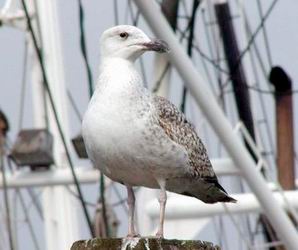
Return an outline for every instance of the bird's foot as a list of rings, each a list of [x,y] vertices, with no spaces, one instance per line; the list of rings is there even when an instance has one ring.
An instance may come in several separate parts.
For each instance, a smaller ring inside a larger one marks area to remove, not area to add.
[[[163,232],[158,231],[155,236],[155,237],[159,239],[163,239],[164,237]]]
[[[129,239],[139,238],[142,236],[140,234],[134,233],[128,233],[126,237],[124,238]]]

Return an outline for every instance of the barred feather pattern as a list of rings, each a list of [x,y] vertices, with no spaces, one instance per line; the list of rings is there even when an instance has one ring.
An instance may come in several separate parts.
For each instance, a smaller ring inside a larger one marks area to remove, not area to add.
[[[188,122],[184,114],[180,112],[178,108],[165,98],[158,96],[154,96],[154,105],[157,110],[158,114],[158,120],[159,124],[170,139],[185,148],[188,154],[189,161],[189,165],[191,170],[191,175],[198,178],[208,179],[212,180],[217,180],[216,176],[214,172],[205,147],[200,139],[197,134],[192,124]]]

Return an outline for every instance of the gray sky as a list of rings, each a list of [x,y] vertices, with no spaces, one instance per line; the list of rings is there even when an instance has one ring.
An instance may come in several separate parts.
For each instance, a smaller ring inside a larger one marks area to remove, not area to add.
[[[0,31],[0,107],[6,113],[11,124],[11,131],[10,136],[13,141],[18,130],[20,110],[21,81],[23,68],[24,45],[25,37],[23,32],[9,27],[1,26]],[[288,0],[278,1],[266,24],[273,61],[274,65],[282,65],[293,79],[294,89],[298,89],[298,73],[297,69],[298,59],[298,34],[297,30],[298,20],[298,1]],[[79,48],[78,10],[77,1],[57,1],[59,8],[59,18],[61,33],[64,62],[66,84],[77,103],[81,113],[85,111],[88,101],[86,74]],[[88,51],[93,78],[95,80],[98,74],[98,66],[100,61],[99,50],[99,36],[105,29],[114,25],[113,1],[90,1],[83,1],[85,13],[85,27]],[[27,71],[27,83],[25,99],[23,128],[33,127],[33,118],[30,81],[30,62]],[[259,19],[255,1],[244,1],[253,31],[259,23]],[[180,100],[182,83],[175,72],[172,81],[171,99],[174,103],[179,104]],[[73,112],[69,107],[70,125],[70,136],[76,135],[80,129],[80,123],[76,118]],[[199,24],[195,35],[204,51],[208,50],[203,27]],[[129,17],[126,13],[126,1],[121,1],[119,9],[121,24],[131,23]],[[265,96],[270,121],[273,129],[274,118],[273,101],[271,97]],[[153,55],[144,55],[144,61],[146,61],[148,82],[153,81],[151,63]],[[265,62],[266,70],[270,69],[266,60],[262,32],[257,37],[258,44]],[[235,24],[239,37],[242,49],[244,44],[241,22],[236,20]],[[253,105],[255,116],[261,118],[258,101],[252,92]],[[217,150],[211,141],[207,146],[209,151],[216,155]],[[139,26],[151,35],[153,35],[142,19]],[[295,99],[295,128],[297,128],[297,93]],[[203,67],[196,58],[197,68],[204,75]],[[272,1],[263,1],[263,10],[266,10]],[[92,200],[96,198],[91,191],[86,191],[88,198]],[[236,8],[235,1],[231,1],[234,14],[239,14]],[[126,228],[122,225],[120,234],[125,235]],[[267,90],[266,83],[262,77],[261,85]],[[191,118],[195,121],[202,117],[195,115]],[[251,72],[248,68],[248,77],[252,80]],[[260,133],[264,133],[264,128],[260,128]],[[86,162],[76,161],[80,164],[87,164]],[[5,0],[0,0],[1,7]],[[126,225],[125,218],[123,224]],[[231,107],[230,112],[234,111]],[[212,132],[208,131],[213,137]]]
[[[20,98],[21,82],[21,78],[23,66],[24,42],[24,34],[20,31],[2,26],[0,32],[1,45],[0,50],[1,59],[0,64],[1,86],[4,86],[0,92],[1,108],[6,112],[12,114],[9,118],[10,119],[13,133],[17,129]],[[59,1],[59,9],[64,60],[66,83],[76,100],[78,100],[80,110],[83,113],[86,107],[88,99],[86,76],[85,70],[79,48],[78,17],[78,7],[76,1]],[[296,65],[298,58],[298,53],[297,46],[298,42],[297,23],[298,16],[296,12],[298,5],[297,1],[285,0],[279,2],[270,17],[266,23],[273,60],[274,64],[284,66],[287,71],[293,79],[295,86],[298,78],[298,73],[296,69]],[[102,31],[109,27],[114,25],[114,21],[112,5],[112,1],[103,2],[95,1],[83,1],[85,10],[85,26],[89,58],[92,70],[93,78],[96,79],[98,73],[97,69],[100,61],[99,54],[99,38]],[[249,20],[253,28],[259,23],[256,6],[254,1],[245,1],[248,6]],[[27,92],[26,105],[25,126],[32,126],[32,119],[30,109],[31,95],[29,82]],[[123,7],[119,8],[122,15],[121,20],[129,19],[125,18],[125,6],[124,1],[120,1]],[[257,38],[259,42],[259,48],[263,47],[261,32]],[[202,35],[202,30],[198,30],[196,37],[200,40]],[[272,1],[267,1],[263,10],[267,9],[266,4],[268,5]],[[79,130],[77,125],[70,130]],[[3,5],[4,0],[0,0],[0,4]],[[144,29],[150,32],[146,26]],[[26,73],[30,76],[30,71]]]

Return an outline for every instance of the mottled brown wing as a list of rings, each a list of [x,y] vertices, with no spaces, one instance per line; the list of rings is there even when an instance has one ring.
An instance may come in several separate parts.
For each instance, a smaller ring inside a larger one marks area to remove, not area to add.
[[[189,165],[191,166],[192,172],[191,174],[200,178],[208,179],[211,181],[216,181],[217,179],[213,170],[212,166],[208,157],[207,152],[202,142],[198,136],[192,124],[188,122],[184,114],[178,110],[178,108],[165,98],[158,96],[154,96],[154,103],[156,108],[158,112],[159,117],[158,122],[170,139],[179,144],[185,147],[188,154],[189,160]]]

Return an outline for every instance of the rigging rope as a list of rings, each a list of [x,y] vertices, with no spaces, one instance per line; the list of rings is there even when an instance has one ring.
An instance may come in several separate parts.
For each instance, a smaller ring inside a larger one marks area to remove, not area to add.
[[[81,115],[79,110],[70,91],[67,87],[67,95],[71,105],[78,120],[79,121],[81,122],[82,120],[82,115]]]
[[[23,209],[22,210],[24,214],[26,223],[27,223],[32,239],[35,249],[37,250],[42,249],[39,246],[38,242],[38,238],[35,233],[33,228],[28,211],[26,208],[26,205],[23,197],[20,190],[18,189],[17,188],[16,193],[18,198],[19,198],[21,205]]]
[[[88,83],[89,89],[89,93],[90,99],[92,95],[94,90],[93,85],[93,80],[90,67],[89,64],[87,52],[85,35],[84,26],[84,11],[83,9],[81,0],[78,0],[79,10],[79,24],[80,32],[80,44],[81,52],[83,57],[86,70],[87,74]]]
[[[187,43],[187,53],[189,57],[192,57],[193,43],[194,35],[195,23],[197,10],[201,2],[201,0],[193,0],[192,13],[188,23],[189,29],[189,35]],[[184,112],[185,112],[187,90],[185,86],[183,86],[182,101],[180,107],[181,111]],[[207,76],[209,75],[208,73]],[[207,70],[206,72],[208,72]]]
[[[271,68],[273,64],[272,62],[273,62],[270,48],[268,36],[267,31],[265,26],[265,22],[262,26],[263,32],[262,32],[263,34],[265,46],[267,56],[269,65]],[[258,10],[259,15],[262,20],[263,15],[263,11],[262,4],[260,0],[257,0]]]
[[[22,127],[24,114],[25,101],[26,85],[27,81],[26,80],[27,66],[28,48],[28,41],[25,37],[25,45],[23,59],[22,73],[21,84],[20,101],[19,114],[18,127],[18,131],[20,131]]]
[[[234,71],[237,70],[238,67],[242,60],[242,59],[247,52],[248,52],[250,48],[260,31],[261,31],[264,24],[272,12],[278,1],[279,0],[273,0],[273,1],[267,10],[265,14],[261,19],[261,21],[253,33],[252,33],[247,45],[241,52],[238,59],[236,64],[233,70],[231,70],[230,75],[230,76],[233,75]],[[225,83],[224,82],[223,86],[227,86],[231,79],[231,77],[229,77]]]
[[[81,0],[78,0],[79,8],[79,12],[80,32],[80,38],[81,50],[84,60],[88,78],[89,90],[89,95],[90,99],[91,99],[93,92],[93,81],[90,68],[89,63],[87,56],[87,50],[85,40],[84,23],[84,13],[82,5]],[[105,230],[107,232],[107,236],[109,236],[109,231],[110,233],[108,222],[106,211],[105,192],[104,180],[105,178],[102,172],[100,172],[100,193],[102,205],[102,212]]]

